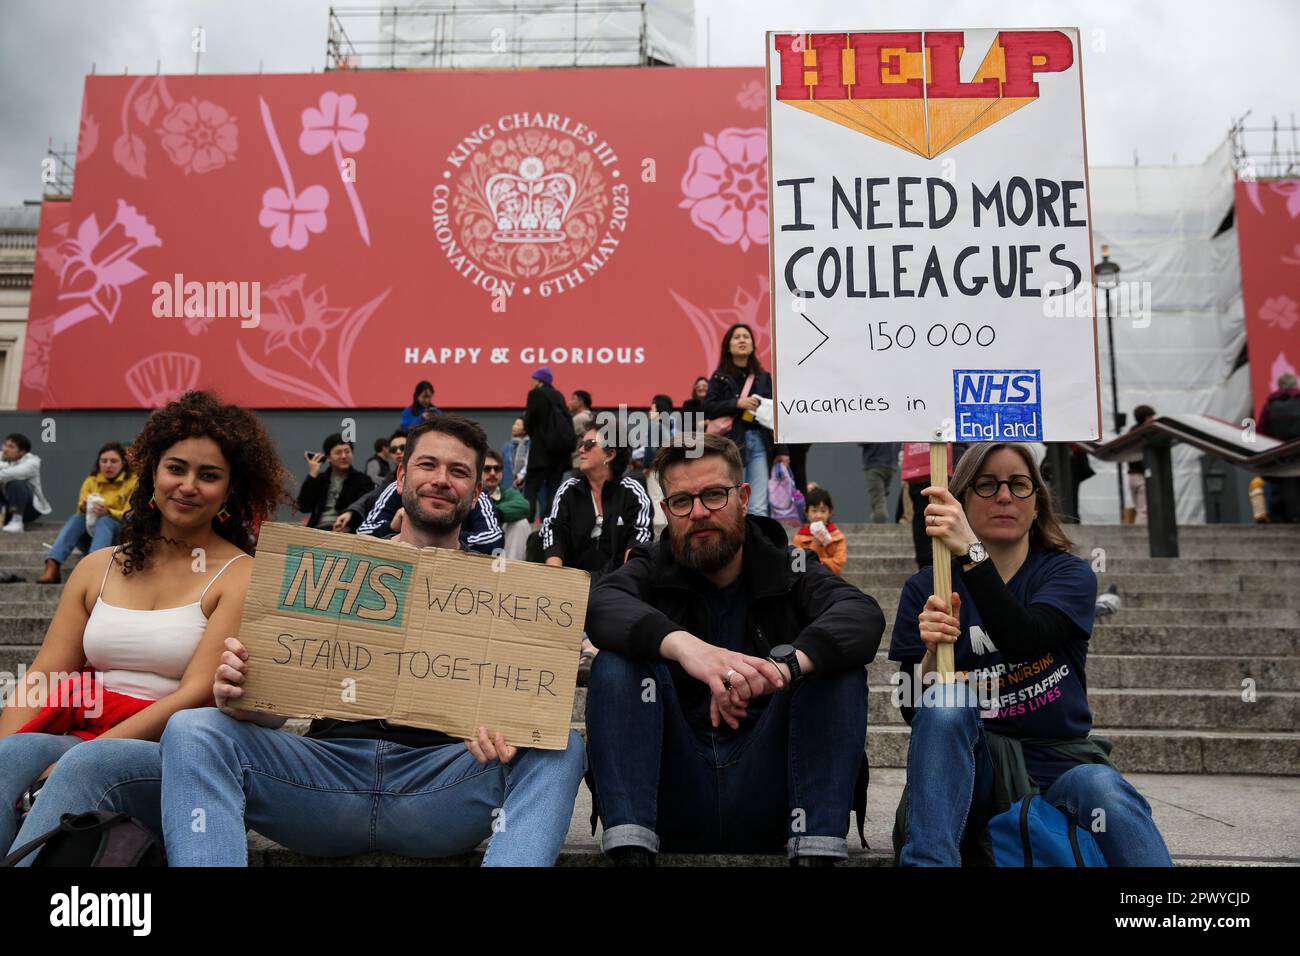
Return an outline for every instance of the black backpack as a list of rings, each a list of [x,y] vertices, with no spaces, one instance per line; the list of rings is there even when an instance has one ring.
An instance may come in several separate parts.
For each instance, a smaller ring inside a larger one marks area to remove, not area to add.
[[[1268,404],[1269,422],[1268,436],[1283,441],[1300,438],[1300,395],[1286,395],[1274,399]]]
[[[554,397],[547,395],[549,411],[542,438],[547,452],[558,458],[568,459],[576,448],[577,436],[574,430],[573,420],[564,404],[563,398],[556,392]]]
[[[32,863],[33,867],[163,867],[167,865],[163,845],[144,823],[124,813],[107,811],[89,811],[79,814],[63,814],[59,826],[14,851],[0,861],[0,867],[13,867],[33,852],[39,851]]]

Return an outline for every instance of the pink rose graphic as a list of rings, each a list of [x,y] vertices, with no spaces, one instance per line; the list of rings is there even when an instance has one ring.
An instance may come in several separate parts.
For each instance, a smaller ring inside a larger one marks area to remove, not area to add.
[[[1297,313],[1297,303],[1285,294],[1266,299],[1259,309],[1259,318],[1270,326],[1279,327],[1285,331],[1290,331],[1300,321],[1300,317]]]
[[[200,174],[221,168],[234,158],[237,147],[238,131],[234,120],[225,109],[209,101],[200,101],[196,97],[187,102],[177,102],[163,119],[159,130],[160,142],[175,164],[184,168],[186,176],[192,171]]]
[[[765,102],[764,88],[758,80],[751,80],[741,89],[736,98],[739,105],[747,110],[756,111],[763,109]]]
[[[741,129],[727,128],[715,135],[705,134],[705,146],[696,147],[691,154],[681,185],[684,197],[679,207],[689,209],[692,223],[724,244],[739,244],[742,251],[747,251],[751,244],[766,245],[769,240],[767,184],[766,130],[762,128]]]
[[[132,260],[137,252],[162,245],[153,226],[123,199],[118,199],[115,219],[101,232],[96,216],[92,213],[80,224],[75,238],[64,241],[56,251],[63,256],[59,300],[80,301],[80,305],[62,315],[54,323],[53,334],[57,335],[72,325],[97,313],[111,323],[115,319],[121,298],[120,287],[147,275],[146,271]]]

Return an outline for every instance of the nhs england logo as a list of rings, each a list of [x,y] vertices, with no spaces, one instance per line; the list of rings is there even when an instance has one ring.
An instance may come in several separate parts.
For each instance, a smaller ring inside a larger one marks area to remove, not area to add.
[[[1041,404],[1040,371],[1027,369],[1007,370],[959,370],[954,370],[954,411],[957,441],[1043,441]]]

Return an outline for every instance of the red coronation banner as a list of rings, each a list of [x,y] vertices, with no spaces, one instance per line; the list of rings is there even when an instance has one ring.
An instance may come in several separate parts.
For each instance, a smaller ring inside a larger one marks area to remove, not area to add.
[[[1235,213],[1240,252],[1243,302],[1254,411],[1257,416],[1281,374],[1300,371],[1300,259],[1300,179],[1239,181],[1235,185]]]
[[[716,367],[722,333],[734,321],[750,322],[767,357],[767,154],[762,70],[649,68],[478,72],[405,72],[272,75],[88,77],[85,88],[74,197],[63,223],[41,231],[20,399],[21,408],[150,408],[192,387],[219,387],[226,399],[254,407],[394,407],[409,403],[415,381],[430,379],[441,407],[520,408],[535,367],[550,366],[558,388],[591,390],[597,405],[648,405],[656,392],[684,400],[694,378]]]

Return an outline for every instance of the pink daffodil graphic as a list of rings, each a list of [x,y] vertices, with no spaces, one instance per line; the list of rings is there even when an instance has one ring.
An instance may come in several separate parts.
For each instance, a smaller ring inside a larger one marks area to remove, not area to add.
[[[59,299],[77,305],[55,318],[52,334],[58,335],[80,322],[97,314],[103,316],[110,324],[114,321],[121,302],[120,288],[146,276],[147,272],[132,258],[140,251],[162,245],[153,226],[133,207],[118,198],[115,217],[102,231],[93,212],[80,223],[75,237],[62,242],[56,251],[63,257],[61,270]]]
[[[751,244],[766,245],[769,239],[767,188],[767,155],[766,132],[763,128],[744,129],[726,128],[715,136],[705,134],[705,145],[694,148],[681,182],[684,198],[679,207],[689,209],[691,222],[723,244],[739,244],[742,251],[747,251]]]
[[[329,192],[321,185],[311,185],[300,193],[296,191],[291,172],[278,139],[268,105],[264,99],[259,98],[262,117],[267,136],[284,181],[284,188],[274,187],[267,189],[262,195],[262,207],[258,221],[261,226],[271,230],[270,243],[277,248],[287,247],[298,252],[307,246],[310,233],[322,234],[327,224],[326,209],[329,203]]]
[[[353,211],[361,237],[366,244],[370,244],[368,225],[352,178],[342,175],[344,164],[343,153],[357,153],[364,147],[369,120],[367,115],[356,111],[356,98],[352,95],[327,91],[320,97],[319,108],[308,108],[302,112],[302,130],[299,137],[299,148],[308,155],[316,155],[327,149],[331,149]]]

